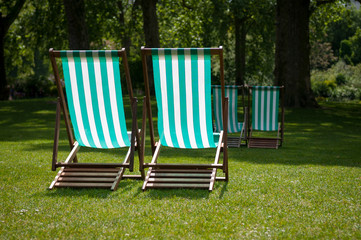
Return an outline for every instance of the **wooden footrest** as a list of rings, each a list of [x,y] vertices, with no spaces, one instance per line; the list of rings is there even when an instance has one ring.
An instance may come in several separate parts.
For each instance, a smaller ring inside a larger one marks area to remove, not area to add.
[[[277,139],[259,139],[255,138],[253,139],[249,139],[248,146],[250,148],[272,148],[277,149],[279,145],[278,144],[279,140]]]
[[[52,183],[48,189],[57,188],[67,187],[80,188],[109,188],[114,191],[118,186],[119,182],[123,176],[124,170],[125,169],[117,167],[101,168],[77,168],[65,167],[60,170]],[[137,175],[134,177],[138,177]]]
[[[212,169],[208,170],[206,169],[202,170],[198,169],[149,169],[147,176],[142,189],[145,190],[149,188],[193,188],[208,189],[211,191],[213,188],[214,182],[216,179],[216,169]]]
[[[227,143],[228,147],[232,147],[237,148],[240,146],[240,138],[238,137],[228,137],[227,139]]]

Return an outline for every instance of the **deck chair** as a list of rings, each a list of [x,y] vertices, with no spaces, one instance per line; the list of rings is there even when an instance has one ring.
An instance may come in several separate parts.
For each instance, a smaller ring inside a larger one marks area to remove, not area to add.
[[[242,94],[243,102],[244,122],[238,122],[238,114],[237,110],[238,106],[238,89],[241,89],[243,93],[243,86],[227,85],[225,88],[225,97],[229,98],[228,115],[229,113],[228,120],[228,133],[240,133],[240,137],[232,137],[228,136],[228,147],[240,147],[242,141],[246,142],[242,145],[246,145],[247,138],[246,137],[246,131],[245,131],[247,124],[246,125],[247,115],[247,107],[244,106],[245,101],[244,100],[244,94]],[[212,85],[213,95],[213,110],[215,122],[214,126],[215,132],[219,132],[223,130],[222,116],[221,105],[222,107],[221,100],[221,85]]]
[[[144,171],[139,175],[124,175],[125,169],[133,171],[135,151],[138,151],[139,160],[141,165],[143,160],[143,149],[137,122],[137,99],[133,97],[132,89],[125,50],[99,51],[56,51],[50,48],[49,52],[59,96],[57,101],[56,120],[52,166],[53,172],[60,166],[60,170],[48,189],[56,187],[91,187],[108,188],[116,190],[121,179],[126,177],[144,179]],[[128,151],[123,162],[117,163],[79,163],[76,155],[80,147],[84,147],[100,149],[106,149],[128,147]],[[120,56],[125,70],[126,82],[131,103],[132,123],[132,131],[127,131],[124,111],[120,72]],[[65,122],[66,130],[71,151],[64,162],[57,161],[61,111]],[[60,58],[65,82],[66,98],[60,80],[58,67],[55,58]]]
[[[248,137],[248,148],[277,148],[281,146],[283,142],[284,122],[283,86],[249,86],[248,105],[248,112],[250,108],[250,97],[252,94],[252,121],[247,120],[251,124],[248,129],[249,132]],[[276,137],[269,136],[269,134],[265,137],[258,136],[254,136],[254,131],[261,132],[278,132]],[[281,110],[280,123],[279,120],[280,97],[281,99]],[[247,116],[250,116],[249,112]]]
[[[216,180],[228,181],[228,163],[227,140],[227,132],[214,133],[212,128],[211,85],[211,55],[218,55],[220,63],[221,94],[222,104],[225,109],[222,114],[223,120],[223,128],[227,130],[228,100],[224,94],[223,59],[223,53],[222,48],[190,49],[152,49],[142,47],[141,51],[146,92],[147,113],[149,124],[152,153],[152,159],[150,163],[144,163],[143,168],[149,168],[142,189],[155,188],[204,188],[212,191]],[[216,148],[214,164],[176,164],[158,163],[158,158],[161,146],[182,149],[193,149]],[[150,93],[148,75],[147,57],[151,55],[154,79],[154,85],[158,110],[158,127],[159,141],[155,142],[152,115],[150,104]],[[216,177],[217,169],[222,169],[225,174],[225,177]],[[219,162],[221,152],[223,152],[223,162]]]

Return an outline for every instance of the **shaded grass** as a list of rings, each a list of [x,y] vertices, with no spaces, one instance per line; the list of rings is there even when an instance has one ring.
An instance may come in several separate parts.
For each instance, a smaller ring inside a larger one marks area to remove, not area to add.
[[[91,239],[105,238],[110,239],[193,239],[239,239],[320,238],[361,239],[361,104],[353,103],[322,103],[322,109],[288,109],[286,113],[285,136],[284,146],[278,150],[241,148],[229,150],[230,182],[217,182],[213,192],[187,189],[141,191],[142,181],[123,180],[116,192],[99,189],[58,189],[51,191],[46,190],[56,174],[51,171],[52,141],[54,132],[55,106],[52,99],[38,99],[7,102],[0,102],[0,239],[32,238]],[[160,162],[191,162],[208,163],[213,161],[215,150],[195,151],[183,151],[164,148],[161,153]],[[92,162],[122,162],[126,150],[98,151],[82,148],[78,160]],[[59,159],[65,159],[69,150],[65,129],[62,122]],[[147,140],[146,162],[151,160],[149,145]],[[129,110],[129,102],[125,104]],[[125,115],[130,119],[128,111]],[[139,108],[139,120],[141,115]]]

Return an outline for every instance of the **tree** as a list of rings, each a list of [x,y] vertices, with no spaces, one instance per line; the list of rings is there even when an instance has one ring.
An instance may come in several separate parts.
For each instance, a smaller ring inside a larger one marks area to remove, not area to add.
[[[7,10],[7,15],[2,17],[2,13],[0,8],[0,100],[4,100],[8,98],[9,94],[8,95],[7,82],[5,66],[4,45],[4,40],[7,33],[11,25],[15,20],[19,14],[25,2],[25,0],[17,0],[15,4],[12,7],[8,1],[7,4],[4,4]]]
[[[83,0],[71,1],[73,0],[65,0],[63,1],[65,8],[66,17],[67,19],[68,29],[69,49],[89,49],[90,46],[87,27],[85,19],[85,5]]]
[[[285,86],[285,105],[291,107],[314,107],[318,106],[311,88],[310,75],[310,38],[309,29],[310,17],[314,11],[322,5],[340,3],[340,1],[332,0],[296,0],[292,1],[282,0],[277,0],[276,29],[276,42],[275,79],[275,84]],[[343,0],[342,3],[351,2],[347,0]]]
[[[145,43],[146,47],[158,48],[160,47],[159,32],[158,20],[157,16],[157,12],[156,8],[157,0],[141,0],[141,6],[143,14],[143,28],[145,40]],[[153,72],[152,68],[148,68],[148,75],[150,80],[149,83],[150,92],[152,93],[154,92],[153,77]],[[152,66],[150,64],[150,60],[148,57],[148,66]]]
[[[276,41],[275,72],[275,85],[285,85],[285,94],[284,96],[285,106],[292,107],[313,107],[318,106],[311,88],[310,73],[310,62],[309,57],[310,53],[309,36],[310,0],[296,0],[292,1],[286,0],[277,0],[276,15]]]
[[[235,63],[236,85],[244,85],[246,74],[250,72],[246,70],[246,64],[248,55],[257,55],[255,52],[254,44],[248,44],[247,37],[251,39],[255,42],[257,42],[257,38],[262,38],[262,41],[266,43],[267,41],[266,33],[272,32],[274,27],[269,25],[273,25],[271,18],[272,19],[274,12],[274,6],[273,1],[267,0],[259,0],[255,1],[243,0],[233,0],[230,4],[230,8],[232,15],[235,34]],[[260,61],[257,65],[262,64]],[[253,48],[249,50],[248,48]]]
[[[159,30],[157,12],[156,5],[158,0],[141,0],[141,4],[143,15],[143,28],[145,40],[146,47],[150,47],[157,48],[160,46],[159,35]]]

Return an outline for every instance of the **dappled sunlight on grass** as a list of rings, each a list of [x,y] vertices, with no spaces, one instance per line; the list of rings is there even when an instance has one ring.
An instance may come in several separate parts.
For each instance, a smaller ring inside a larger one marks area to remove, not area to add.
[[[176,239],[207,239],[211,238],[228,239],[288,238],[345,239],[361,239],[361,200],[361,104],[322,103],[320,109],[287,109],[285,119],[285,141],[280,149],[267,149],[229,148],[230,182],[216,182],[214,191],[187,189],[172,189],[141,191],[143,181],[126,179],[120,182],[118,190],[113,192],[106,189],[66,189],[46,190],[57,173],[51,171],[51,164],[55,118],[55,106],[53,98],[7,102],[0,102],[0,199],[1,203],[0,224],[0,239],[59,238],[80,239],[84,238],[147,239],[157,238]],[[159,162],[176,163],[213,163],[216,149],[200,150],[181,150],[163,147],[161,151]],[[127,149],[97,150],[82,147],[78,155],[80,162],[122,162]],[[62,120],[58,160],[64,161],[70,151],[64,124]],[[146,162],[151,162],[149,134],[147,125]],[[134,174],[138,174],[138,159],[136,155]],[[153,116],[156,116],[156,107],[153,102]],[[142,108],[138,111],[139,125]],[[125,105],[129,107],[129,100],[125,98]],[[129,108],[125,114],[130,117]],[[220,169],[219,176],[223,174]]]

